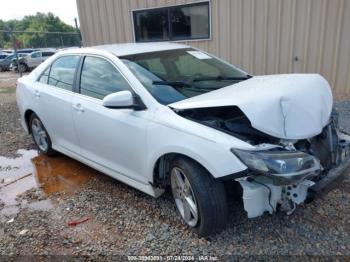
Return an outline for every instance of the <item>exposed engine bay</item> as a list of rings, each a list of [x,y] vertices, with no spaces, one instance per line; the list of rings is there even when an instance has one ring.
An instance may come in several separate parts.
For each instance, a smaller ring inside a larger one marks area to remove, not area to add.
[[[269,143],[273,144],[278,142],[280,140],[253,128],[249,120],[240,109],[236,106],[228,106],[224,107],[201,108],[184,110],[177,113],[186,118],[203,124],[208,126],[219,130],[232,135],[253,145],[256,145],[262,143]]]
[[[258,149],[254,151],[247,151],[236,149],[231,150],[248,168],[248,173],[244,176],[236,179],[243,189],[243,202],[249,218],[257,217],[266,212],[272,213],[278,209],[282,210],[289,214],[293,213],[297,205],[304,202],[310,202],[318,192],[322,190],[339,177],[349,166],[349,159],[350,137],[338,131],[338,115],[333,109],[329,122],[318,135],[311,138],[297,140],[281,139],[264,133],[254,128],[243,112],[236,106],[226,106],[224,107],[195,108],[177,111],[177,113],[186,118],[216,129],[236,137],[258,148],[263,144],[268,144],[270,149]]]

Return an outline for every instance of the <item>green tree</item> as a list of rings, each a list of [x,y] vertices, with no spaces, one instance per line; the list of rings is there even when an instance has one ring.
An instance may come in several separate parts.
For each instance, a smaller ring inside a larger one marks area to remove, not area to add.
[[[0,21],[0,30],[6,30],[9,28],[14,31],[27,31],[24,33],[16,33],[15,36],[16,40],[21,43],[21,47],[31,47],[35,48],[44,47],[80,46],[80,39],[78,35],[68,34],[56,34],[34,33],[35,32],[66,32],[77,33],[75,28],[66,24],[57,17],[51,13],[46,14],[42,13],[38,13],[34,15],[25,16],[23,19],[19,20]],[[0,48],[8,47],[12,47],[11,39],[8,33],[0,33]]]

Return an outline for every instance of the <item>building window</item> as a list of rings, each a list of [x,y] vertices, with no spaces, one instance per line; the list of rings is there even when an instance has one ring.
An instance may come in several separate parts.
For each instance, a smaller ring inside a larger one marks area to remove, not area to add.
[[[159,8],[133,11],[133,16],[135,39],[136,42],[165,41],[201,39],[206,39],[210,38],[210,21],[209,2],[191,4]]]

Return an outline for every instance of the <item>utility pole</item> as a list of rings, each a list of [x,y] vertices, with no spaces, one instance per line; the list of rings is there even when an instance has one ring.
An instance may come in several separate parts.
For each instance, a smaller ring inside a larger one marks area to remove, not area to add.
[[[62,48],[64,48],[64,44],[63,40],[62,35],[58,35],[60,36],[61,44]]]
[[[20,77],[22,77],[22,72],[19,68],[19,61],[18,57],[17,48],[16,40],[14,36],[14,32],[13,34],[12,29],[8,28],[8,32],[9,31],[12,42],[13,47],[15,55],[16,61],[17,69],[20,74]]]
[[[79,28],[78,27],[77,18],[74,18],[76,30],[79,36],[79,40],[80,46],[81,48],[82,39]]]

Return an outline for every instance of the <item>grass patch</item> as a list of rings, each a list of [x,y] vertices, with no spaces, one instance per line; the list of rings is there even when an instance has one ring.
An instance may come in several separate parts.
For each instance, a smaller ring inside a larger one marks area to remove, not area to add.
[[[0,88],[0,94],[4,94],[13,93],[16,91],[16,88],[13,88],[9,87],[11,88]]]

